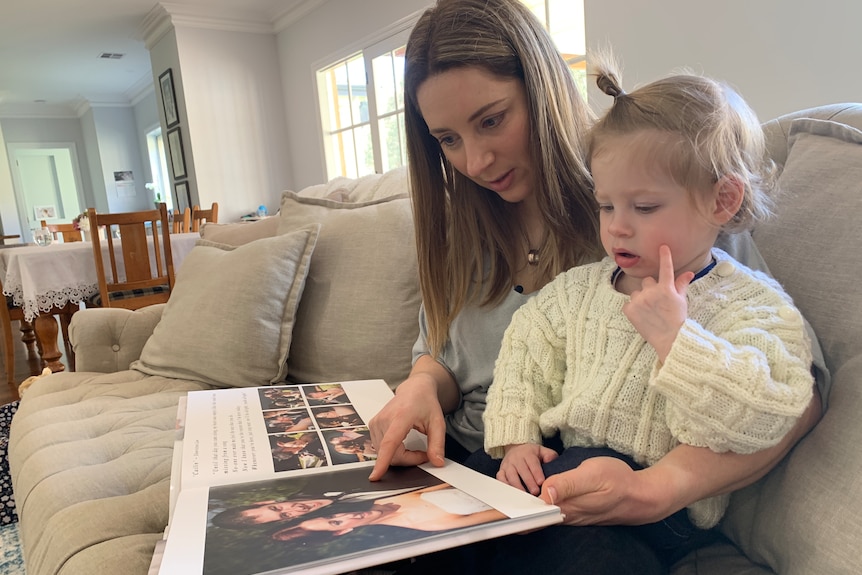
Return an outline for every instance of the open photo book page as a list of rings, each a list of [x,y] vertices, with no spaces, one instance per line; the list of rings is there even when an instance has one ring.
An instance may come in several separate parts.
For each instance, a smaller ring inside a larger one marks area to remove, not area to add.
[[[380,482],[367,480],[374,458],[366,423],[393,394],[382,380],[301,386],[233,389],[189,393],[181,434],[181,477],[159,571],[160,575],[296,573],[332,575],[561,522],[560,511],[535,497],[449,461],[442,467],[391,468]]]
[[[187,397],[182,446],[181,489],[196,485],[216,485],[274,477],[280,474],[318,471],[337,465],[373,464],[374,455],[367,423],[392,396],[392,392],[382,379],[320,384],[275,386],[252,388],[236,388],[190,392]]]

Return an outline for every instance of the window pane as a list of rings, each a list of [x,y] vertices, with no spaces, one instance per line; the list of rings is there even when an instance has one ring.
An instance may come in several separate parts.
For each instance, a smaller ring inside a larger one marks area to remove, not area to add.
[[[368,122],[368,108],[366,79],[364,58],[360,55],[348,61],[347,64],[352,118],[351,125],[355,125],[363,122]]]
[[[353,178],[357,177],[357,172],[353,129],[344,132],[341,141],[341,148],[343,151],[343,160],[342,175],[346,177]]]
[[[372,61],[377,109],[379,115],[388,114],[403,108],[404,52],[406,47],[402,47],[396,50],[377,57]]]
[[[550,25],[549,30],[558,48],[567,60],[573,55],[585,55],[585,36],[584,5],[583,0],[548,0]]]
[[[372,145],[371,130],[371,126],[367,124],[358,127],[354,129],[354,134],[356,150],[356,177],[362,176],[375,173],[373,143]]]
[[[325,134],[324,139],[328,180],[344,174],[344,168],[343,149],[341,144],[342,132]]]
[[[403,113],[386,117],[380,120],[379,125],[382,159],[382,167],[384,172],[400,166],[404,164],[403,158],[404,154],[403,117]]]
[[[404,90],[404,81],[405,59],[406,46],[403,46],[393,52],[393,67],[395,79],[395,87],[397,103],[397,110],[404,110],[404,102],[403,98]],[[402,116],[402,127],[403,125],[403,114]]]
[[[521,0],[521,3],[527,6],[542,24],[547,28],[546,9],[546,0]]]
[[[335,130],[349,127],[352,123],[350,109],[350,100],[348,90],[348,69],[346,63],[342,63],[333,69],[334,75],[334,85],[331,87],[335,95],[336,105],[334,108],[334,118],[329,129]]]
[[[396,97],[392,54],[391,52],[375,58],[372,62],[377,112],[379,114],[387,114],[396,110],[397,102]]]

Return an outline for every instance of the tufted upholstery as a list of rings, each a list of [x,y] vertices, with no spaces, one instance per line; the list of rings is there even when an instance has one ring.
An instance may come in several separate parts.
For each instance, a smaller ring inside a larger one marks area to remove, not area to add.
[[[203,384],[143,375],[137,372],[122,371],[108,374],[58,373],[42,380],[28,389],[15,417],[10,444],[10,467],[15,469],[14,488],[28,573],[99,574],[146,573],[155,543],[161,537],[166,524],[171,460],[178,398],[189,390],[206,388]]]

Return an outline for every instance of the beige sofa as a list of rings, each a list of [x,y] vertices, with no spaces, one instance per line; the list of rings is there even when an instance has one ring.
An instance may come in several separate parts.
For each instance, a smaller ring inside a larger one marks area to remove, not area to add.
[[[280,215],[254,224],[205,225],[202,240],[179,270],[177,289],[168,304],[137,311],[88,309],[76,315],[71,328],[79,372],[48,375],[26,391],[12,425],[9,452],[28,574],[145,574],[168,517],[168,485],[177,399],[189,390],[283,381],[315,381],[382,377],[394,386],[408,373],[419,303],[411,217],[404,169],[355,180],[339,179],[295,193],[285,192]],[[778,218],[755,231],[755,240],[775,276],[785,285],[818,333],[834,379],[828,410],[820,424],[779,467],[756,485],[734,494],[722,528],[732,542],[694,552],[673,568],[673,574],[833,574],[859,572],[857,544],[862,538],[862,456],[855,439],[862,436],[862,310],[862,290],[855,275],[862,267],[862,232],[856,220],[862,205],[862,104],[841,104],[800,112],[767,123],[773,155],[784,167],[781,182],[788,191],[779,203]],[[820,120],[792,123],[803,116]]]

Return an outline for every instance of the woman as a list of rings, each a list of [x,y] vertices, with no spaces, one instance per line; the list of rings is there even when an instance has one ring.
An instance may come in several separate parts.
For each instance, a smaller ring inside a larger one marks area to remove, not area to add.
[[[383,525],[423,531],[442,531],[481,524],[506,518],[503,514],[469,495],[445,483],[371,501],[336,505],[316,517],[304,518],[296,525],[283,528],[273,534],[272,539],[280,541],[288,541],[305,536],[311,532],[328,532],[337,537],[348,534],[357,528],[375,525]]]
[[[413,465],[427,461],[442,466],[444,455],[458,461],[482,447],[485,398],[504,331],[516,309],[557,274],[574,265],[599,259],[597,214],[581,143],[591,118],[554,44],[533,15],[516,0],[441,0],[418,20],[407,45],[405,77],[405,116],[423,307],[420,317],[420,336],[414,348],[414,367],[389,404],[369,423],[378,458],[370,479],[379,479],[390,464]],[[743,456],[680,445],[647,470],[636,472],[615,458],[596,457],[578,468],[546,479],[547,497],[564,510],[567,525],[634,525],[658,521],[698,500],[737,489],[752,482],[771,469],[820,416],[818,395],[795,428],[774,448]],[[580,567],[605,562],[607,572],[651,572],[637,562],[651,562],[656,573],[664,568],[623,528],[569,530],[563,527],[544,530],[532,538],[530,556],[541,555],[548,560],[542,572],[576,573]],[[412,427],[428,435],[427,451],[407,451],[402,442]],[[517,546],[506,554],[505,568],[517,573]],[[612,565],[607,558],[632,554],[626,565]]]

